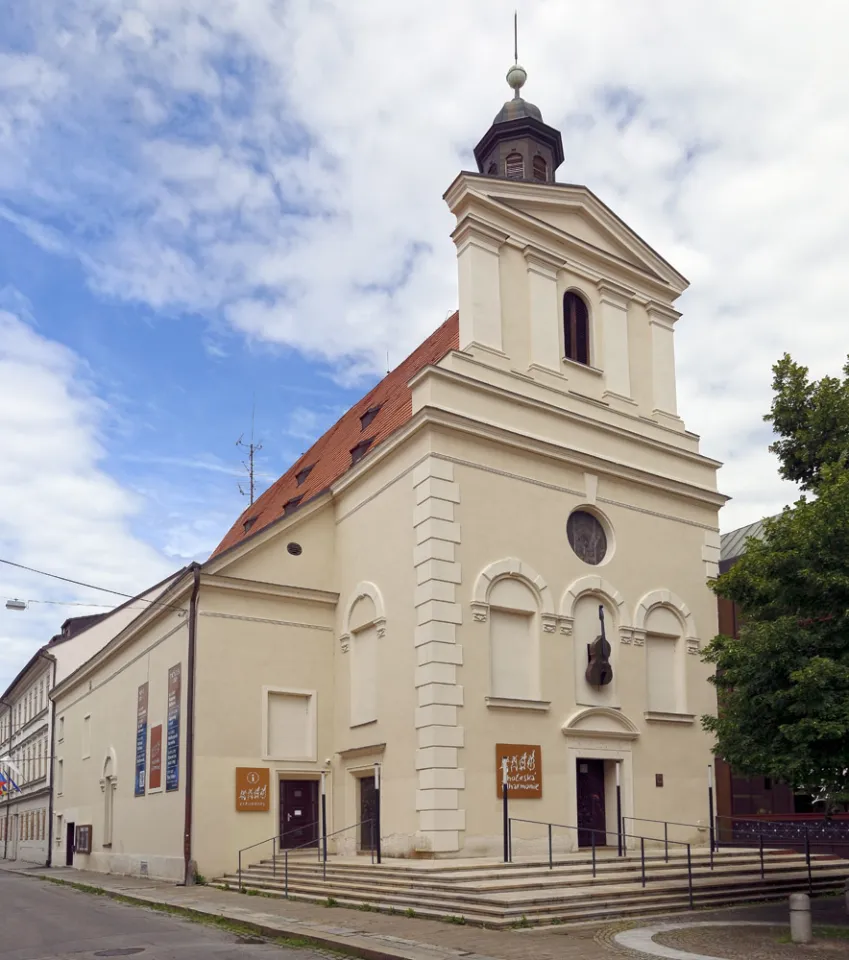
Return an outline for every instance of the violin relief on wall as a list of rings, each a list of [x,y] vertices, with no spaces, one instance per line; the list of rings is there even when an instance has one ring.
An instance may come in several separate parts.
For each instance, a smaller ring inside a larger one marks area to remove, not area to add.
[[[593,687],[602,687],[610,684],[613,678],[613,669],[610,662],[611,646],[606,637],[603,605],[599,605],[599,618],[601,626],[601,632],[592,643],[587,644],[588,663],[585,674],[587,682]]]

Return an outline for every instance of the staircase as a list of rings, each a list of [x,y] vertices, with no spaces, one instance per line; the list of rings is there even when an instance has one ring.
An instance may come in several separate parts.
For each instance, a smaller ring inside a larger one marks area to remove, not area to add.
[[[424,864],[411,861],[391,861],[378,865],[330,857],[326,866],[326,879],[315,854],[288,857],[288,895],[295,899],[319,902],[334,901],[340,905],[440,919],[450,918],[493,927],[572,923],[682,911],[690,908],[689,883],[686,857],[646,858],[644,887],[640,856],[598,858],[595,878],[590,858],[578,856],[550,867],[547,862],[502,863],[437,861]],[[692,856],[693,905],[700,908],[783,898],[794,892],[808,892],[808,872],[804,855],[793,851],[765,851],[763,880],[758,850],[735,849],[716,852],[711,870],[708,850],[697,849]],[[264,860],[242,870],[242,888],[282,898],[287,891],[283,856],[275,861]],[[822,894],[840,890],[849,876],[849,860],[811,855],[812,893]],[[239,889],[239,875],[228,874],[212,882],[217,887]]]

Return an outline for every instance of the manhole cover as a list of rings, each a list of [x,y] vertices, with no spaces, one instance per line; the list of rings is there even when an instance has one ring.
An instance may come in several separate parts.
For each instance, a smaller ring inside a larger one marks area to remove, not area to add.
[[[100,957],[122,957],[134,955],[144,952],[145,948],[141,947],[132,947],[130,948],[121,948],[111,949],[95,952],[93,956]]]

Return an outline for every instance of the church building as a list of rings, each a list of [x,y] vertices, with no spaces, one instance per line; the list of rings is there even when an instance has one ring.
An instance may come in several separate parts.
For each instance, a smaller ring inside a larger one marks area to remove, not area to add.
[[[616,843],[617,782],[624,816],[682,822],[679,839],[706,842],[711,741],[699,719],[715,710],[715,695],[699,650],[717,633],[717,606],[707,584],[719,561],[717,462],[704,456],[677,412],[674,337],[686,279],[586,187],[554,180],[564,158],[561,136],[522,95],[526,72],[515,64],[506,76],[513,93],[473,151],[478,170],[459,174],[443,196],[455,218],[459,309],[331,428],[238,519],[208,560],[181,573],[163,594],[52,694],[64,741],[54,746],[65,773],[54,808],[62,823],[85,827],[71,861],[79,867],[182,879],[187,867],[210,877],[235,869],[239,849],[275,837],[284,849],[317,841],[323,788],[334,851],[350,853],[373,846],[375,773],[379,768],[383,857],[499,857],[502,850],[501,769],[506,758],[512,816],[526,820],[515,842],[542,845],[547,823],[556,823],[558,849]]]

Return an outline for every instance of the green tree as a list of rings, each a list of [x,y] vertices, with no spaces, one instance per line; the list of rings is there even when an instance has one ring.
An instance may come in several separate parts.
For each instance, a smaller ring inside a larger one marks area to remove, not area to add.
[[[780,474],[809,492],[778,516],[765,522],[764,540],[749,540],[745,554],[711,585],[717,595],[737,603],[741,613],[740,638],[717,636],[705,650],[704,659],[715,666],[720,716],[703,718],[703,726],[717,736],[717,753],[743,774],[763,774],[839,800],[849,796],[849,362],[841,379],[827,377],[812,382],[806,369],[786,355],[773,367],[773,404],[767,417],[778,437],[770,449],[780,457]]]

